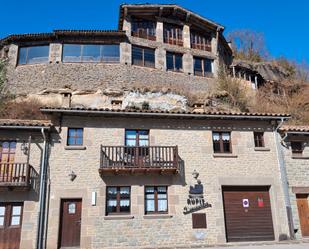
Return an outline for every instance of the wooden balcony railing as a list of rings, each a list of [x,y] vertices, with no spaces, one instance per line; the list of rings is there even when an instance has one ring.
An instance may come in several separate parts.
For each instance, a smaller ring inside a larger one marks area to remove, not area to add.
[[[131,32],[132,36],[141,38],[150,40],[155,41],[156,41],[156,35],[151,35],[146,32],[148,31],[140,30],[135,32],[133,31]]]
[[[26,163],[0,163],[0,187],[26,187],[26,188],[30,187],[31,181],[33,177],[37,177],[37,173],[36,172],[30,164]]]
[[[101,174],[110,173],[118,174],[121,173],[148,173],[175,174],[179,173],[179,161],[178,150],[177,146],[132,146],[105,146],[101,145],[101,161],[99,170]]]
[[[210,52],[211,52],[211,45],[207,44],[201,44],[191,43],[191,48],[195,49],[204,50]]]

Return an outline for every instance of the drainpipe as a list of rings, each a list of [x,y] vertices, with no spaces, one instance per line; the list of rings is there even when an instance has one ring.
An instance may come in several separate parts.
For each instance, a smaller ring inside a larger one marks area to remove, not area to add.
[[[276,146],[276,150],[278,163],[281,177],[281,181],[283,190],[285,203],[287,214],[289,229],[290,235],[290,239],[294,239],[295,238],[294,233],[294,228],[292,215],[290,198],[289,194],[289,190],[288,181],[285,162],[284,155],[281,144],[279,141],[281,141],[278,130],[282,125],[284,121],[283,117],[280,122],[277,126],[274,131],[274,135]]]
[[[37,249],[44,249],[44,237],[45,226],[44,228],[45,220],[45,208],[46,190],[46,186],[47,166],[47,153],[48,145],[46,135],[44,130],[42,127],[41,132],[44,141],[43,146],[43,150],[41,162],[40,182],[39,197],[39,208],[38,221],[37,242]]]

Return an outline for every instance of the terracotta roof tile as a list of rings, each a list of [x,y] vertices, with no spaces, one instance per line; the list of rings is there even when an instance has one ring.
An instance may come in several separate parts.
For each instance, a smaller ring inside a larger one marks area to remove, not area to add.
[[[13,126],[25,127],[23,126],[38,127],[51,127],[52,125],[51,121],[49,120],[31,120],[13,119],[0,119],[0,126],[4,126],[8,127]]]
[[[202,117],[203,115],[214,116],[218,115],[235,116],[243,116],[264,117],[268,117],[289,118],[290,116],[289,114],[279,113],[260,113],[238,112],[225,112],[221,111],[215,112],[208,111],[210,112],[203,112],[175,111],[170,111],[150,110],[146,110],[124,109],[120,109],[98,108],[88,108],[80,107],[62,108],[45,107],[41,108],[42,113],[43,112],[68,112],[73,111],[71,112],[77,111],[88,112],[121,113],[132,113],[149,114],[153,113],[154,114],[163,114],[172,115],[170,116],[177,114],[188,115],[197,115]]]
[[[299,132],[309,132],[309,126],[301,125],[285,125],[281,127],[280,130],[280,131],[284,131]]]

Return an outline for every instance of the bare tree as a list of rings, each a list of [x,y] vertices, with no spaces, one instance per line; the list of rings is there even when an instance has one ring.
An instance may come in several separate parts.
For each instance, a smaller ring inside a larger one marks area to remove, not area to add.
[[[235,30],[231,32],[227,35],[228,39],[231,40],[233,46],[234,54],[235,58],[238,59],[246,60],[255,62],[259,62],[265,60],[268,56],[268,52],[266,48],[264,36],[264,35],[265,34],[254,31],[246,29],[241,29],[243,30]]]

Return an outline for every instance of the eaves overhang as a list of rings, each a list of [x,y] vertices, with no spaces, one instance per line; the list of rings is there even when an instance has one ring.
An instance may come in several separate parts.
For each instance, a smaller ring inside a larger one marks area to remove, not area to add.
[[[100,108],[55,108],[45,107],[40,109],[42,113],[55,114],[59,114],[83,116],[95,116],[118,117],[141,117],[145,118],[150,117],[150,118],[181,119],[214,119],[229,120],[233,119],[240,120],[286,120],[290,119],[290,114],[281,114],[259,113],[255,113],[217,112],[205,112],[201,113],[197,112],[173,112],[163,111],[141,110],[125,110]]]

